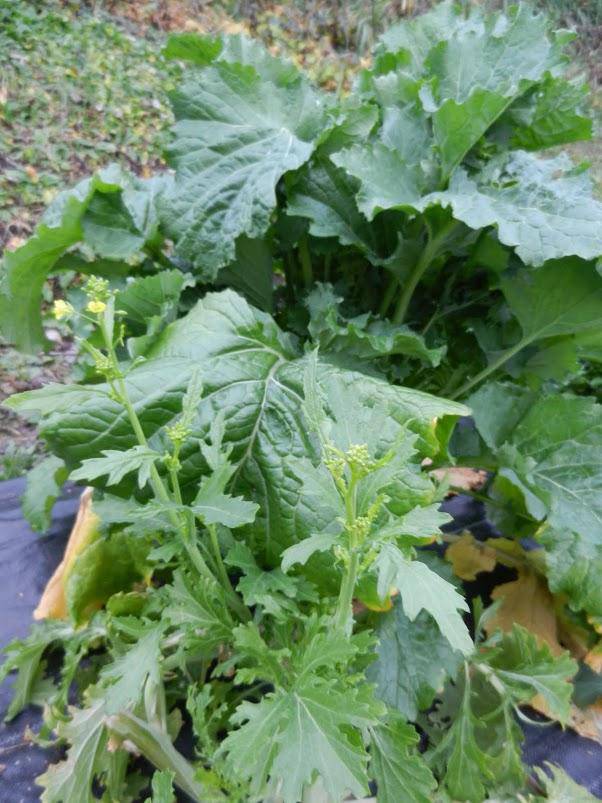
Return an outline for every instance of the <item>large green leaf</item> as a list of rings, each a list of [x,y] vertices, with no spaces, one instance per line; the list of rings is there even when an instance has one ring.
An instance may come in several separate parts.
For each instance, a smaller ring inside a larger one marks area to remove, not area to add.
[[[256,57],[250,60],[254,65],[221,61],[190,75],[173,96],[172,101],[176,119],[175,140],[170,150],[171,160],[177,172],[173,192],[164,202],[162,213],[167,229],[176,242],[176,252],[194,265],[205,279],[214,279],[219,269],[235,259],[235,241],[242,233],[251,238],[261,237],[265,232],[276,204],[275,186],[283,174],[299,167],[309,159],[324,123],[324,105],[318,94],[300,77],[284,82],[281,75],[273,76],[275,60],[267,54],[265,63],[259,64]],[[290,77],[290,65],[286,68]]]
[[[447,639],[443,636],[432,618],[423,612],[412,622],[405,613],[401,601],[397,599],[392,610],[378,617],[376,631],[378,636],[377,659],[368,669],[367,678],[376,684],[378,696],[390,707],[397,710],[407,719],[415,720],[419,710],[423,710],[431,704],[437,691],[441,688],[445,679],[455,675],[460,661],[460,653],[453,651]]]
[[[129,591],[135,583],[141,581],[150,572],[146,559],[148,552],[148,545],[141,539],[133,539],[123,533],[113,533],[109,538],[101,538],[88,545],[76,558],[66,579],[65,592],[69,613],[74,622],[78,624],[106,602],[110,596],[120,591]]]
[[[511,309],[521,324],[524,345],[546,338],[598,331],[602,324],[602,278],[593,264],[574,259],[553,260],[536,271],[521,271],[516,274],[505,276],[501,282],[501,288]]]
[[[440,153],[444,175],[448,176],[491,125],[515,98],[557,64],[558,58],[554,44],[546,37],[547,21],[543,15],[536,15],[525,4],[511,8],[507,15],[492,15],[484,18],[482,23],[472,26],[463,26],[431,50],[426,63],[429,75],[434,79],[433,131]]]
[[[119,259],[133,255],[156,236],[158,223],[155,210],[156,196],[165,186],[168,179],[139,180],[123,173],[117,165],[112,165],[79,183],[72,189],[60,193],[45,213],[34,234],[24,245],[14,251],[5,253],[0,278],[0,322],[3,336],[24,350],[33,351],[44,346],[40,309],[44,281],[65,251],[83,239],[98,256]],[[81,263],[80,270],[94,272],[93,263]]]
[[[502,276],[499,285],[522,330],[520,338],[515,326],[511,344],[505,351],[500,349],[495,340],[496,329],[483,330],[480,341],[488,352],[487,340],[493,341],[490,360],[499,369],[507,363],[510,370],[517,370],[517,364],[510,361],[518,355],[522,372],[544,379],[564,379],[568,374],[577,372],[582,351],[585,358],[595,355],[596,342],[602,321],[602,280],[594,265],[574,257],[558,260],[551,260],[536,270],[522,269],[507,272]],[[502,416],[489,415],[492,429],[507,427],[507,409]]]
[[[424,208],[433,203],[451,207],[454,217],[475,230],[495,225],[499,239],[503,244],[515,247],[517,253],[526,264],[540,265],[548,260],[574,255],[587,259],[597,258],[602,252],[602,203],[593,197],[591,180],[586,172],[575,173],[570,159],[565,155],[550,159],[541,159],[523,151],[516,151],[498,160],[494,159],[479,173],[473,176],[461,167],[452,175],[448,191],[428,195],[419,205]]]
[[[310,503],[300,497],[301,484],[291,457],[317,458],[317,450],[308,433],[301,407],[303,400],[303,375],[306,359],[300,356],[293,339],[280,331],[270,316],[254,309],[231,290],[207,295],[188,315],[167,327],[147,354],[147,360],[132,370],[126,379],[129,394],[149,439],[180,415],[182,397],[194,371],[200,370],[205,390],[195,423],[195,437],[205,438],[212,422],[221,410],[225,426],[224,443],[233,445],[231,458],[237,469],[232,481],[234,491],[260,504],[257,520],[248,527],[247,535],[271,565],[278,565],[281,550],[312,534],[330,521],[320,521]],[[416,492],[409,493],[406,509],[432,500],[420,483],[420,457],[437,455],[442,447],[438,437],[450,428],[437,425],[440,418],[467,414],[464,406],[320,362],[317,375],[328,404],[353,443],[364,442],[348,423],[355,421],[380,421],[379,430],[369,436],[387,446],[385,438],[408,427],[419,435],[418,451],[407,470],[415,473]],[[71,466],[100,455],[103,449],[132,447],[137,442],[122,407],[105,393],[102,385],[76,387],[70,393],[60,386],[52,386],[10,398],[12,409],[43,412],[40,430],[55,452]],[[183,448],[181,479],[185,494],[192,500],[202,475],[209,472],[201,451],[192,443]]]
[[[499,132],[491,131],[494,136],[509,137],[513,147],[529,150],[538,150],[571,142],[591,139],[593,125],[583,108],[587,103],[588,85],[547,76],[545,80],[522,98],[514,103],[499,122]]]
[[[529,512],[536,519],[547,517],[546,527],[540,531],[539,537],[548,554],[549,581],[552,589],[566,593],[572,606],[600,616],[602,610],[596,569],[602,558],[602,407],[592,398],[563,395],[545,395],[537,398],[513,385],[492,382],[472,396],[470,400],[477,426],[496,456],[502,474],[523,496]],[[493,428],[491,410],[497,410],[501,422]]]
[[[594,530],[584,534],[569,527],[561,527],[547,526],[538,533],[538,539],[546,551],[546,568],[548,585],[553,592],[565,595],[571,607],[577,610],[584,610],[594,616],[602,617],[602,587],[600,583],[602,568],[602,540]]]
[[[319,156],[300,172],[288,194],[288,214],[309,218],[310,222],[309,232],[316,237],[335,237],[344,245],[352,245],[365,252],[372,261],[377,261],[381,248],[378,238],[378,231],[358,209],[355,200],[357,184],[344,170],[337,166],[326,156]]]
[[[394,208],[410,210],[418,207],[424,188],[424,175],[419,165],[407,163],[397,151],[380,142],[363,145],[355,145],[332,155],[332,161],[360,181],[360,187],[357,193],[357,204],[359,209],[368,220],[372,220],[377,213],[383,210]]]
[[[377,45],[377,53],[395,53],[404,50],[411,58],[410,68],[416,75],[420,75],[423,69],[425,59],[435,43],[449,38],[465,27],[472,28],[475,19],[468,21],[454,0],[445,0],[436,5],[428,12],[412,20],[404,20],[393,26],[381,36]]]
[[[517,423],[501,450],[501,464],[514,469],[528,487],[546,504],[552,524],[580,533],[585,537],[598,539],[602,524],[602,407],[592,398],[567,395],[543,396],[536,400]],[[479,393],[471,398],[478,428],[481,414]],[[505,395],[506,386],[497,384],[499,395]]]
[[[367,754],[359,734],[353,727],[369,727],[377,724],[381,709],[366,695],[350,688],[343,692],[333,684],[317,683],[311,676],[289,692],[280,691],[267,695],[259,704],[243,703],[237,710],[232,721],[242,725],[225,739],[221,748],[228,756],[228,762],[237,774],[250,780],[252,793],[263,796],[269,778],[271,790],[277,790],[285,803],[297,803],[317,773],[330,799],[339,801],[348,790],[360,797],[367,792]],[[264,748],[258,752],[256,748],[259,743]]]
[[[273,262],[272,253],[269,242],[265,238],[252,240],[241,234],[236,243],[236,257],[234,261],[220,271],[216,280],[216,285],[230,287],[244,295],[249,302],[263,310],[271,313],[273,306]]]

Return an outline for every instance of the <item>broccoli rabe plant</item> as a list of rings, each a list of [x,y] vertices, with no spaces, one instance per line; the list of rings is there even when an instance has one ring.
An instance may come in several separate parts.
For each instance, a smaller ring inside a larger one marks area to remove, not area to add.
[[[54,310],[79,343],[78,382],[15,395],[8,406],[35,418],[50,455],[31,475],[23,507],[36,529],[47,528],[53,503],[66,477],[94,488],[88,534],[65,572],[63,604],[25,640],[9,645],[2,672],[18,671],[10,718],[31,702],[46,701],[44,742],[55,736],[68,746],[66,758],[39,778],[45,803],[140,799],[152,784],[153,800],[170,800],[173,785],[197,801],[335,801],[372,794],[382,803],[589,796],[559,770],[530,775],[520,758],[526,704],[563,723],[576,723],[574,700],[584,705],[599,684],[602,544],[602,412],[595,396],[602,316],[602,208],[584,166],[550,148],[592,136],[585,85],[568,75],[567,32],[552,32],[544,17],[523,4],[495,14],[445,1],[424,16],[401,22],[383,36],[351,92],[340,97],[318,91],[294,66],[241,37],[171,36],[165,52],[188,66],[172,101],[176,122],[169,157],[173,171],[143,181],[111,166],[57,197],[27,244],[4,256],[0,300],[2,335],[27,350],[43,346],[42,289],[49,275],[68,269],[80,276]],[[496,530],[486,541],[448,530],[441,502],[454,486],[453,465],[472,470],[471,490]],[[185,721],[191,727],[195,748],[186,755],[174,745]],[[157,769],[151,781],[139,773],[138,754]],[[482,595],[462,583],[492,577]],[[46,670],[52,652],[61,656],[59,673]]]

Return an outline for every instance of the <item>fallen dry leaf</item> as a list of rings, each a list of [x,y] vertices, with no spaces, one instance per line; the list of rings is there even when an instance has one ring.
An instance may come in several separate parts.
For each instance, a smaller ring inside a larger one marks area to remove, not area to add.
[[[469,533],[465,533],[456,541],[448,546],[444,557],[452,564],[454,572],[459,578],[466,580],[475,580],[478,573],[483,571],[490,572],[496,567],[496,552],[487,543],[479,542]]]
[[[435,477],[439,482],[446,483],[453,488],[472,491],[480,489],[484,484],[487,478],[487,472],[465,467],[444,467],[436,469],[431,472],[431,476]]]
[[[537,639],[548,644],[553,654],[557,655],[565,651],[558,641],[558,629],[553,598],[544,581],[531,571],[521,571],[517,580],[497,586],[492,593],[492,599],[501,601],[501,605],[493,616],[487,621],[485,628],[488,635],[492,633],[498,628],[505,632],[510,632],[514,623],[519,624],[534,634]]]
[[[602,673],[602,641],[599,641],[586,655],[584,659],[585,663],[595,672]]]

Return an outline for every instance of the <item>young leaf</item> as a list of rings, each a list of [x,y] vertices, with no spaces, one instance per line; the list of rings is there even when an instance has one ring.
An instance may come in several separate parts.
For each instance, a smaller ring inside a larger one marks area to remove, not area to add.
[[[195,583],[192,578],[180,571],[175,571],[172,585],[167,586],[165,590],[167,603],[164,609],[164,617],[174,625],[184,629],[192,643],[211,652],[221,644],[231,640],[233,625],[226,602],[224,592],[216,582],[212,583],[205,579],[202,583]]]
[[[41,797],[42,803],[60,803],[66,801],[77,800],[83,803],[92,803],[95,799],[93,788],[94,781],[102,767],[102,760],[106,751],[107,734],[104,725],[106,714],[104,700],[95,698],[89,707],[81,709],[72,709],[72,718],[65,722],[60,722],[57,729],[59,737],[66,739],[71,745],[68,749],[66,759],[56,764],[50,765],[46,772],[36,779],[36,783],[44,788]]]
[[[325,533],[319,533],[313,535],[286,549],[282,554],[282,560],[281,567],[284,572],[296,564],[304,565],[314,553],[329,551],[337,540],[335,534]]]
[[[62,460],[54,456],[49,456],[28,472],[26,489],[22,499],[23,514],[33,529],[38,532],[43,532],[49,528],[51,521],[51,514],[54,504],[69,473]]]
[[[241,497],[234,497],[223,493],[224,488],[232,473],[229,465],[226,471],[217,470],[211,475],[202,479],[196,496],[191,507],[192,511],[207,525],[221,524],[231,528],[235,528],[253,522],[259,506],[255,503],[246,501]]]
[[[428,766],[416,749],[419,738],[415,730],[397,714],[389,712],[386,722],[370,729],[370,741],[371,769],[377,784],[377,803],[431,803],[437,783]]]
[[[91,480],[107,475],[107,485],[116,485],[129,473],[136,471],[138,487],[143,488],[149,480],[152,466],[161,458],[160,454],[147,447],[138,445],[125,451],[113,450],[102,450],[103,457],[84,460],[79,468],[71,473],[71,480]]]
[[[164,625],[158,624],[149,628],[131,648],[116,658],[101,671],[99,682],[103,689],[104,704],[107,714],[115,714],[127,708],[134,707],[139,701],[148,678],[158,683],[160,672],[160,643]]]
[[[567,721],[572,693],[571,679],[577,671],[577,665],[567,652],[554,658],[547,645],[538,644],[536,637],[524,628],[515,625],[511,633],[504,634],[491,654],[485,654],[484,659],[503,683],[511,696],[516,700],[526,702],[536,694],[541,694],[547,703],[551,716],[562,722]]]
[[[451,727],[430,756],[431,763],[437,765],[443,758],[445,768],[444,783],[453,798],[478,803],[486,798],[486,789],[494,785],[496,764],[496,756],[487,749],[483,749],[479,742],[479,718],[473,713],[471,700],[472,688],[471,684],[467,678],[458,704],[453,710]],[[509,732],[505,736],[509,748],[516,748]],[[492,694],[490,687],[487,693]]]
[[[239,541],[229,552],[224,560],[227,565],[241,569],[245,575],[238,581],[237,589],[241,594],[247,606],[259,605],[268,613],[280,620],[285,620],[287,616],[297,614],[297,607],[294,601],[312,600],[316,599],[309,584],[301,579],[287,576],[281,569],[277,568],[270,571],[264,571],[259,568],[250,549]]]
[[[553,803],[570,803],[578,801],[581,803],[595,803],[599,798],[589,793],[587,789],[576,782],[570,777],[566,771],[561,768],[546,762],[543,769],[540,767],[535,767],[535,773],[538,779],[545,789],[546,793],[546,799]]]
[[[419,612],[424,609],[433,617],[442,633],[453,647],[466,654],[470,654],[474,646],[467,629],[458,610],[463,611],[469,610],[467,603],[451,584],[444,580],[420,561],[408,559],[394,544],[384,544],[376,561],[378,576],[378,593],[382,600],[387,596],[392,588],[397,588],[400,593],[405,613],[411,621],[415,620]]]
[[[133,332],[136,336],[128,340],[128,351],[132,357],[143,355],[164,327],[177,317],[178,305],[182,291],[193,284],[192,279],[188,278],[180,270],[164,270],[155,275],[139,277],[130,282],[119,293],[116,300],[117,308],[125,313],[129,331]]]
[[[404,325],[396,325],[386,320],[378,319],[366,314],[347,320],[342,319],[338,308],[343,299],[335,294],[331,285],[318,283],[309,295],[307,301],[310,314],[309,331],[322,352],[332,351],[355,356],[362,360],[373,360],[394,355],[404,355],[410,358],[419,359],[435,367],[439,364],[445,352],[445,347],[429,349],[421,336]]]
[[[176,800],[173,788],[173,783],[175,776],[175,772],[168,770],[154,772],[151,784],[152,788],[152,798],[147,798],[146,803],[172,803]]]
[[[6,720],[11,720],[31,702],[35,685],[43,668],[42,658],[45,651],[55,642],[67,641],[75,635],[71,626],[62,622],[47,621],[42,624],[35,624],[29,635],[24,640],[14,640],[4,647],[5,659],[0,669],[0,683],[14,670],[17,674],[12,690],[13,695],[5,717]]]

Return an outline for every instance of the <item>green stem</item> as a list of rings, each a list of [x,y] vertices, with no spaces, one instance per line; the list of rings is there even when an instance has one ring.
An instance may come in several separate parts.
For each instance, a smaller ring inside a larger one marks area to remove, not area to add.
[[[352,610],[353,594],[357,577],[359,558],[357,552],[353,551],[341,586],[335,617],[334,624],[337,630],[345,635],[349,635],[350,623],[353,614]]]
[[[449,397],[453,400],[457,399],[463,396],[474,387],[479,384],[485,379],[495,372],[520,351],[530,344],[531,339],[523,339],[514,346],[507,350],[489,365],[476,375],[476,376],[469,380]]]
[[[326,253],[324,260],[324,282],[326,283],[330,281],[330,277],[332,257],[332,253]]]
[[[396,275],[392,275],[389,280],[387,287],[383,296],[381,304],[379,308],[379,317],[385,317],[393,300],[396,291],[399,285],[399,281]]]
[[[222,557],[217,536],[217,531],[215,525],[208,525],[207,529],[209,533],[215,563],[219,577],[232,602],[232,606],[235,611],[243,621],[251,621],[251,616],[250,611],[242,602],[232,585]]]
[[[352,608],[353,596],[359,565],[359,557],[354,539],[350,535],[350,558],[341,585],[334,621],[335,628],[346,636],[350,635],[353,624],[353,612]],[[356,503],[357,479],[352,475],[345,497],[346,523],[352,526],[356,517]]]
[[[286,252],[283,257],[283,266],[284,270],[287,296],[289,301],[294,304],[295,300],[295,273],[294,256],[292,252]]]
[[[307,238],[308,237],[304,236],[299,240],[298,247],[299,257],[301,264],[303,280],[306,289],[309,289],[313,283],[313,271]]]
[[[204,803],[225,800],[224,794],[217,790],[210,790],[197,780],[194,767],[176,750],[167,734],[160,732],[143,720],[128,712],[122,712],[107,718],[106,723],[108,729],[122,740],[131,742],[152,764],[160,770],[170,770],[174,772],[176,785],[194,800]]]
[[[215,577],[202,555],[196,543],[196,527],[194,515],[191,511],[183,516],[168,507],[168,515],[175,529],[179,532],[185,549],[191,562],[201,576],[214,581]],[[252,616],[232,587],[221,557],[214,528],[209,527],[218,570],[231,608],[243,621],[249,621]],[[148,443],[137,414],[130,400],[123,377],[119,376],[117,380],[118,394],[127,413],[139,445],[147,447]],[[150,480],[156,498],[170,506],[172,502],[172,498],[155,465],[151,465]],[[178,454],[176,450],[169,472],[174,501],[182,507],[183,501],[176,465]],[[109,356],[117,369],[119,365],[112,341],[102,321],[101,330]]]
[[[168,508],[168,515],[173,526],[180,534],[186,550],[193,564],[201,576],[214,579],[213,575],[203,559],[193,539],[194,525],[190,527],[190,522],[183,522],[181,517],[173,510]],[[130,400],[123,377],[119,376],[117,380],[118,391],[121,402],[125,408],[139,445],[148,447],[148,443],[137,414]],[[169,506],[173,501],[154,463],[150,470],[150,483],[156,498]],[[112,341],[102,321],[100,327],[108,354],[117,370],[120,368]],[[179,485],[176,475],[175,479],[174,494],[179,494]],[[181,504],[181,494],[179,498]]]
[[[430,231],[427,242],[421,255],[413,269],[398,301],[393,318],[393,322],[399,324],[404,322],[413,294],[419,282],[436,257],[439,255],[439,250],[442,243],[457,226],[460,225],[458,221],[452,220],[447,224],[435,236],[431,236]]]

